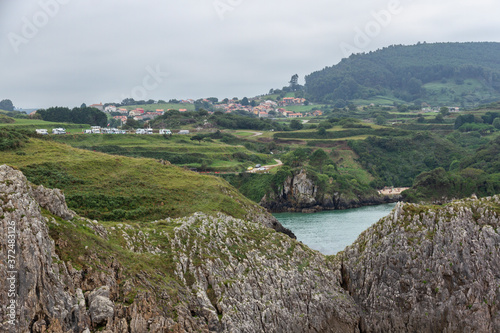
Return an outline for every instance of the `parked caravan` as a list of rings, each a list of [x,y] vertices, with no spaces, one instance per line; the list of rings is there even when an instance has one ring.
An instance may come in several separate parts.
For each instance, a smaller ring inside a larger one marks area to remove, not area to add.
[[[36,133],[42,135],[48,135],[48,130],[46,129],[36,129]]]
[[[63,128],[55,128],[52,130],[52,134],[66,134],[66,130]]]

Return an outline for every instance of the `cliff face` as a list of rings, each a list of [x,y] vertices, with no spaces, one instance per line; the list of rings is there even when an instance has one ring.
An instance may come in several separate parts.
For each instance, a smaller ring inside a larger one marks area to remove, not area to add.
[[[266,226],[273,222],[260,211],[249,213],[256,221],[240,220],[221,214],[208,216],[200,213],[184,218],[137,223],[101,223],[76,216],[65,205],[64,196],[60,191],[30,186],[20,171],[0,165],[0,248],[0,331],[9,332],[179,332],[499,332],[500,240],[500,197],[457,201],[442,207],[398,204],[394,211],[362,234],[355,243],[336,256],[325,257],[293,239]]]
[[[308,176],[306,170],[300,170],[299,172],[287,178],[284,183],[281,189],[278,193],[270,193],[262,198],[260,205],[273,212],[314,212],[323,210],[346,209],[392,202],[396,202],[401,199],[401,196],[382,196],[375,194],[365,194],[353,197],[348,197],[339,191],[334,191],[330,193],[322,193],[318,190],[318,186]]]
[[[290,238],[263,225],[272,224],[272,220],[255,211],[256,222],[243,221],[224,215],[211,216],[196,214],[190,217],[137,224],[117,223],[102,224],[75,216],[65,205],[61,191],[31,187],[21,172],[0,165],[0,227],[3,235],[14,235],[1,238],[0,289],[0,332],[164,332],[168,331],[179,332],[359,332],[360,317],[355,303],[340,286],[340,273],[325,257]],[[7,255],[12,247],[12,262],[7,262]]]
[[[34,196],[44,196],[43,203],[52,202],[59,202],[58,212],[67,217],[71,215],[60,192],[45,189],[33,190],[28,184],[20,172],[4,166],[0,166],[0,198],[1,202],[0,213],[1,218],[0,228],[2,237],[1,242],[2,253],[0,267],[0,297],[2,305],[0,311],[0,330],[4,332],[22,332],[30,330],[36,332],[49,325],[57,330],[71,330],[87,324],[88,318],[84,315],[85,307],[81,308],[76,300],[75,289],[68,289],[62,281],[58,266],[53,263],[59,259],[54,250],[54,245],[49,235],[45,220],[41,215],[39,204],[34,200]]]
[[[467,199],[438,208],[399,203],[391,214],[363,233],[355,243],[347,248],[341,256],[342,284],[363,308],[362,332],[500,332],[500,301],[500,236],[498,232],[500,221],[500,197],[479,200]]]

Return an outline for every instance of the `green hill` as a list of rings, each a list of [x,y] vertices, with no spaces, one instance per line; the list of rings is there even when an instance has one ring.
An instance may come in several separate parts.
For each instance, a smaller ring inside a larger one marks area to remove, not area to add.
[[[0,164],[7,164],[22,170],[32,183],[52,188],[59,188],[64,191],[69,207],[81,215],[93,219],[120,221],[149,221],[162,218],[187,216],[196,212],[212,213],[221,212],[239,218],[244,218],[250,211],[263,212],[263,210],[241,195],[225,181],[216,177],[204,176],[173,166],[162,164],[153,159],[116,156],[74,148],[67,145],[39,139],[23,137],[22,133],[12,132],[5,138],[7,142],[0,156]]]
[[[309,98],[319,102],[334,104],[339,101],[363,100],[367,103],[372,101],[386,99],[390,101],[425,102],[433,106],[452,105],[471,107],[500,99],[500,63],[497,56],[500,51],[500,43],[488,43],[441,43],[429,44],[425,43],[409,46],[395,45],[373,52],[352,55],[335,65],[313,73],[307,76],[305,88]]]
[[[15,121],[15,119],[8,116],[4,114],[0,113],[0,123],[14,123]]]

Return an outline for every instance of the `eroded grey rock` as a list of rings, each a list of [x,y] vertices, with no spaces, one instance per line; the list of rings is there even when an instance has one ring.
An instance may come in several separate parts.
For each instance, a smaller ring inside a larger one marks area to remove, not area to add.
[[[363,233],[354,244],[346,248],[342,256],[342,284],[363,308],[363,332],[500,332],[500,305],[500,270],[499,197],[478,200],[466,199],[439,208],[399,203],[391,214]]]
[[[114,304],[109,298],[104,296],[97,295],[91,299],[93,300],[88,302],[90,303],[89,309],[89,313],[93,324],[96,325],[102,325],[103,323],[107,323],[108,319],[113,317],[114,311]]]
[[[499,303],[500,270],[499,235],[500,197],[458,201],[442,207],[429,207],[400,203],[391,214],[363,233],[355,243],[338,256],[326,257],[289,237],[264,227],[274,221],[261,209],[248,212],[254,223],[219,214],[212,216],[198,213],[181,219],[167,219],[164,223],[178,225],[171,233],[155,230],[156,221],[141,228],[124,223],[108,228],[95,220],[92,230],[104,245],[107,237],[125,245],[130,255],[145,254],[156,256],[174,255],[175,277],[168,277],[170,290],[153,283],[166,277],[165,271],[153,273],[140,270],[129,276],[123,274],[124,267],[113,257],[98,259],[99,245],[79,260],[88,260],[90,264],[82,268],[60,259],[54,249],[72,246],[63,239],[52,240],[48,231],[48,220],[41,215],[39,200],[42,192],[53,197],[53,192],[42,190],[37,197],[20,171],[0,165],[0,233],[6,235],[13,220],[16,226],[16,252],[18,323],[14,330],[4,319],[8,315],[7,268],[4,261],[0,265],[0,332],[90,332],[98,327],[106,332],[328,332],[500,332]],[[88,221],[73,218],[68,224],[88,227]],[[0,240],[2,256],[7,253],[8,243],[5,237]],[[153,243],[153,235],[166,238],[163,244]],[[52,211],[64,215],[64,205]],[[61,227],[64,222],[52,220],[53,224]]]
[[[53,214],[67,220],[71,219],[77,214],[68,208],[65,199],[65,197],[61,190],[57,189],[50,189],[46,188],[42,185],[38,186],[31,186],[31,193],[37,202],[41,207],[46,209]]]

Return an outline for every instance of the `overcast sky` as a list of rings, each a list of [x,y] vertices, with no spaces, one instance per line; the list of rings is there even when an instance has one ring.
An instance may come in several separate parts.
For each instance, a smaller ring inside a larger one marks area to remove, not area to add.
[[[208,97],[252,97],[286,85],[293,74],[298,74],[303,85],[305,75],[337,63],[351,52],[366,52],[394,44],[414,44],[418,42],[477,41],[500,41],[500,1],[490,0],[369,0],[345,1],[331,0],[117,0],[0,0],[0,99],[11,99],[16,107],[27,108],[62,106],[75,107],[82,103],[117,102],[127,97],[138,99],[180,99]]]

